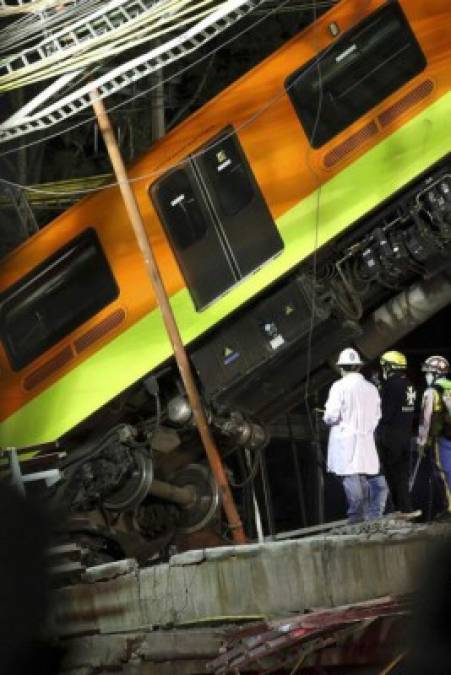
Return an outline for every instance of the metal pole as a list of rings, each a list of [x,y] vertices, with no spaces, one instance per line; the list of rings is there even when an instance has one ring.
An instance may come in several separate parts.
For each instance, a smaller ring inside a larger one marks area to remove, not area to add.
[[[139,210],[136,199],[128,181],[126,170],[108,117],[102,101],[95,90],[91,92],[91,100],[98,122],[118,183],[126,209],[146,265],[168,335],[172,345],[174,354],[187,395],[193,412],[193,416],[213,473],[220,491],[223,506],[235,543],[246,543],[246,538],[219,453],[211,433],[181,337],[160,274]]]
[[[305,527],[307,522],[304,493],[304,489],[301,472],[299,457],[298,453],[299,449],[293,434],[292,426],[290,416],[287,414],[286,420],[290,435],[290,447],[293,459],[297,490],[298,503],[299,503],[302,526]]]
[[[251,489],[251,492],[254,509],[254,521],[257,535],[257,539],[259,543],[264,543],[264,535],[263,528],[260,511],[255,492],[253,481],[252,480],[250,485]],[[252,471],[251,451],[247,448],[244,449],[246,463],[250,472]]]
[[[312,450],[314,471],[315,471],[315,485],[314,508],[313,517],[315,521],[314,524],[319,524],[324,523],[325,518],[324,517],[325,508],[324,499],[324,475],[322,451],[320,440],[315,440],[310,441],[310,446]]]
[[[18,457],[16,448],[6,448],[9,453],[10,466],[11,470],[12,483],[17,489],[19,493],[23,496],[25,496],[25,488],[23,479],[21,471],[20,463]]]
[[[267,466],[266,452],[267,448],[265,448],[261,451],[259,460],[260,466],[260,472],[261,482],[265,506],[266,515],[270,538],[275,534],[275,526],[273,509],[272,504],[273,504]]]

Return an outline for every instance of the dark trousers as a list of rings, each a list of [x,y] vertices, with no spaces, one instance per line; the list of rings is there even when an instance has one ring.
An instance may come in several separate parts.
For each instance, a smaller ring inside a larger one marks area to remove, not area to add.
[[[404,439],[394,437],[391,442],[378,444],[379,455],[383,466],[383,472],[387,481],[395,511],[407,513],[412,511],[412,505],[409,491],[410,445],[410,438]]]

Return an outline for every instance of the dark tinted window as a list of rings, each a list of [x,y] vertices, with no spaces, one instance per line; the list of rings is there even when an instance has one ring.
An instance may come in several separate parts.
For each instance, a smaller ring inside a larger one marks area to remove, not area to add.
[[[235,215],[251,202],[255,193],[247,165],[240,155],[234,135],[233,136],[220,141],[204,152],[203,163],[208,175],[215,198],[215,201],[220,207],[224,215],[229,216]]]
[[[51,257],[3,294],[0,298],[0,325],[1,337],[12,366],[16,371],[24,367],[95,314],[118,296],[118,288],[94,230],[87,230],[84,234],[73,241]]]
[[[187,174],[185,170],[179,169],[172,172],[158,182],[158,206],[163,220],[176,246],[180,250],[186,249],[204,237],[207,230],[207,224],[204,214],[194,193]]]
[[[320,147],[423,70],[426,65],[426,59],[398,3],[392,2],[373,14],[347,33],[332,47],[322,52],[318,57],[291,75],[286,81],[285,86],[311,144],[315,148]]]

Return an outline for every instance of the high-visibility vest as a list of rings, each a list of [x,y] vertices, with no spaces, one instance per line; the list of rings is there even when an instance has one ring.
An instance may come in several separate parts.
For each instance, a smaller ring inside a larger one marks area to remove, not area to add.
[[[441,378],[434,383],[433,393],[434,392],[432,419],[431,420],[430,435],[436,437],[443,436],[451,441],[451,380],[445,378]]]

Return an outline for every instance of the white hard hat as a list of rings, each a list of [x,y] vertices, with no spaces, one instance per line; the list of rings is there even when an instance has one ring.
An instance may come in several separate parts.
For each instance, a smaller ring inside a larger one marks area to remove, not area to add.
[[[422,371],[435,373],[441,375],[446,375],[450,369],[450,365],[447,359],[442,356],[437,355],[426,358],[422,365]]]
[[[359,353],[355,349],[351,348],[346,348],[340,352],[337,362],[336,366],[358,366],[363,365]]]

